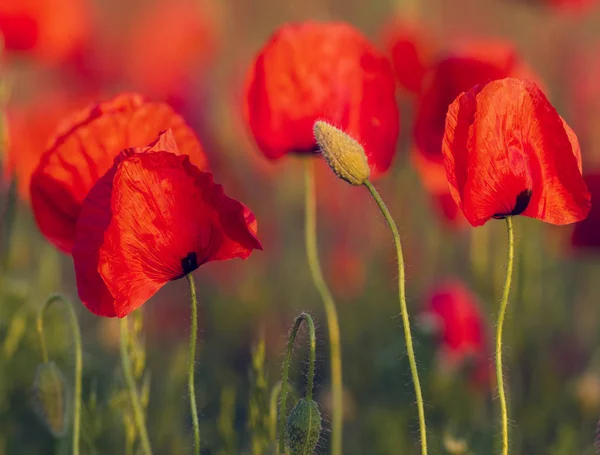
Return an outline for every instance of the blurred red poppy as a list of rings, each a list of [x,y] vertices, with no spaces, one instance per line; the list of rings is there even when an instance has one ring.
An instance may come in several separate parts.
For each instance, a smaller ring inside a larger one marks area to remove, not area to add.
[[[194,133],[179,116],[167,104],[148,102],[136,94],[123,94],[110,101],[89,107],[75,114],[64,122],[60,130],[55,136],[51,146],[43,155],[40,162],[31,179],[31,202],[35,217],[41,232],[57,247],[67,253],[71,251],[75,237],[75,226],[83,200],[96,182],[109,168],[120,151],[128,147],[144,146],[155,139],[163,131],[170,128],[182,153],[189,155],[192,162],[201,169],[206,169],[208,165],[200,144]]]
[[[578,249],[583,249],[600,250],[600,206],[593,204],[587,218],[575,224],[572,236],[572,246]],[[583,177],[591,194],[592,200],[596,201],[600,200],[600,174],[590,174]]]
[[[412,158],[423,183],[428,192],[434,197],[437,208],[441,208],[440,215],[452,225],[459,226],[463,223],[461,212],[450,203],[449,192],[443,160],[442,147],[446,114],[448,107],[458,95],[476,85],[511,76],[520,77],[533,77],[533,73],[522,63],[512,45],[501,41],[467,41],[456,45],[453,54],[442,58],[434,64],[426,78],[425,85],[417,104],[416,118],[413,132],[415,144],[412,151]]]
[[[431,31],[427,30],[418,23],[405,21],[396,18],[383,28],[382,41],[390,56],[397,79],[401,87],[408,92],[418,95],[421,91],[423,81],[427,71],[433,64],[437,46],[436,40]]]
[[[17,186],[19,197],[26,202],[30,200],[30,184],[31,176],[39,163],[41,155],[50,147],[48,143],[61,121],[72,111],[84,107],[92,97],[86,96],[72,97],[56,91],[51,94],[35,97],[34,101],[23,105],[10,105],[7,112],[9,145],[7,151],[7,161],[5,171],[8,177],[13,174],[17,180]]]
[[[451,194],[472,226],[481,226],[490,219],[520,214],[558,225],[569,224],[586,218],[590,209],[590,195],[581,174],[581,155],[577,137],[556,111],[535,83],[511,78],[506,78],[475,87],[459,96],[449,108],[442,148]]]
[[[197,79],[199,71],[205,68],[214,56],[216,47],[216,27],[213,23],[216,19],[215,6],[206,1],[192,0],[159,0],[150,7],[142,9],[129,32],[130,41],[126,51],[125,70],[135,89],[157,97],[165,98],[187,88],[188,80],[192,78]]]
[[[315,120],[320,119],[329,121],[360,141],[365,148],[373,177],[389,169],[395,152],[399,129],[399,114],[395,99],[395,79],[390,62],[368,42],[360,32],[345,23],[326,23],[306,22],[298,24],[287,24],[278,29],[258,54],[248,73],[245,110],[246,120],[260,149],[269,159],[277,159],[289,153],[311,154],[318,151],[312,130]]]
[[[86,0],[9,0],[0,2],[0,33],[4,39],[5,46],[8,52],[27,52],[47,63],[57,63],[71,56],[89,37],[90,6]]]
[[[462,282],[455,280],[450,280],[435,287],[426,300],[426,308],[422,314],[422,322],[427,325],[429,330],[438,336],[440,347],[440,359],[444,367],[454,370],[468,366],[470,379],[476,384],[482,386],[490,386],[494,370],[490,368],[487,332],[487,325],[479,307],[477,298]]]
[[[221,185],[214,184],[212,174],[201,171],[191,163],[189,157],[181,154],[171,132],[167,130],[155,143],[143,148],[130,148],[123,150],[115,160],[113,166],[99,179],[83,202],[77,224],[77,231],[73,254],[79,295],[83,303],[95,314],[108,317],[124,317],[144,303],[168,281],[179,279],[207,262],[235,258],[247,258],[253,249],[263,249],[256,235],[257,225],[254,215],[241,203],[226,196]]]

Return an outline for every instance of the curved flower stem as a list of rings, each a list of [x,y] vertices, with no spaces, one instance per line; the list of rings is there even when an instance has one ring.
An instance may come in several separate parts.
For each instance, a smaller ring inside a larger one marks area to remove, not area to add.
[[[399,277],[399,296],[400,306],[406,345],[415,392],[420,426],[421,448],[422,455],[427,455],[427,435],[424,408],[424,404],[413,345],[405,292],[405,271],[402,248],[399,234],[395,223],[387,207],[378,192],[368,179],[364,184],[367,188],[376,202],[385,218],[393,236],[397,254]]]
[[[147,431],[143,412],[139,396],[132,371],[131,362],[127,343],[129,339],[129,330],[127,318],[122,318],[120,321],[120,349],[122,370],[129,394],[135,421],[139,434],[143,455],[151,455],[152,451]]]
[[[188,386],[190,398],[190,405],[194,434],[194,451],[195,455],[200,455],[200,445],[201,441],[200,436],[199,420],[196,402],[194,377],[195,369],[195,363],[198,325],[197,317],[197,300],[195,282],[192,273],[188,273],[186,276],[189,284],[191,305],[191,323],[190,342],[189,359],[188,382]]]
[[[305,159],[306,212],[306,246],[308,262],[314,283],[323,301],[327,319],[330,346],[331,368],[332,404],[331,455],[342,455],[342,429],[343,409],[342,366],[340,343],[340,333],[337,312],[333,297],[325,282],[319,262],[317,246],[316,205],[316,195],[313,159]]]
[[[498,394],[501,408],[503,455],[508,455],[508,415],[507,406],[504,388],[502,360],[502,333],[505,316],[510,290],[514,259],[514,232],[513,228],[512,217],[508,216],[506,220],[508,239],[508,260],[506,277],[500,309],[498,316],[496,336],[496,369],[498,388]]]
[[[74,390],[73,432],[72,437],[72,451],[73,455],[79,455],[80,428],[81,416],[82,375],[82,353],[81,332],[76,314],[71,303],[61,295],[54,295],[49,298],[41,308],[37,317],[36,325],[42,352],[43,362],[48,362],[48,355],[44,333],[44,325],[43,321],[45,312],[54,302],[62,301],[67,309],[69,314],[69,322],[73,336],[75,353]]]
[[[312,394],[314,382],[314,377],[316,358],[316,338],[314,324],[311,316],[306,313],[301,313],[295,320],[294,324],[290,332],[285,361],[283,365],[280,398],[279,421],[279,449],[282,454],[285,449],[285,431],[284,431],[286,407],[288,378],[289,378],[289,370],[294,344],[299,328],[303,321],[306,321],[309,329],[310,353],[307,390],[306,395],[307,400],[312,400]]]

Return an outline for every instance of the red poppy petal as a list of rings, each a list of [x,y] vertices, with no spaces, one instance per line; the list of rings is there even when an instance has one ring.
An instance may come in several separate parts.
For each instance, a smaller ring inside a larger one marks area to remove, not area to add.
[[[256,236],[256,221],[251,213],[240,203],[226,196],[221,186],[214,183],[211,174],[202,172],[189,162],[189,157],[161,151],[150,153],[123,153],[115,162],[110,198],[105,191],[95,188],[85,200],[78,226],[78,235],[73,257],[84,273],[92,268],[86,262],[95,262],[99,276],[114,299],[114,313],[121,318],[140,306],[168,281],[177,279],[206,262],[237,257],[247,258],[252,250],[262,248]],[[80,297],[93,312],[110,312],[93,310],[105,303],[83,299],[89,292],[80,288]],[[80,244],[80,240],[90,236],[94,237],[89,246]],[[95,219],[87,218],[96,212]],[[101,222],[109,218],[108,224]]]
[[[453,197],[462,208],[469,222],[475,226],[482,225],[492,217],[521,214],[554,224],[567,224],[586,217],[589,210],[589,194],[581,177],[579,148],[573,134],[565,130],[563,121],[535,83],[508,78],[477,87],[461,95],[451,106],[448,112],[443,148],[446,167]]]
[[[276,31],[254,60],[247,77],[245,112],[246,121],[261,151],[270,159],[277,159],[289,153],[312,154],[318,149],[311,129],[315,121],[321,119],[336,125],[363,144],[372,170],[372,176],[376,176],[389,168],[396,149],[396,143],[399,132],[399,114],[395,98],[395,80],[391,64],[359,31],[345,23],[326,23],[307,22],[298,24],[287,24]]]
[[[159,133],[170,128],[182,153],[189,155],[194,163],[204,170],[208,166],[200,145],[189,125],[166,104],[147,102],[138,94],[123,94],[108,102],[89,107],[75,114],[63,124],[51,147],[43,156],[31,180],[31,199],[36,220],[43,234],[61,250],[70,253],[75,237],[75,226],[82,202],[97,180],[109,169],[119,152],[128,147],[142,147],[156,139]]]

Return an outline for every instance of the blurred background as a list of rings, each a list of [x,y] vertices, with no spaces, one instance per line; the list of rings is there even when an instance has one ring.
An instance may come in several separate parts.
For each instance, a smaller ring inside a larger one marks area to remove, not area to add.
[[[600,3],[592,0],[374,0],[368,3],[357,0],[3,0],[0,6],[0,31],[5,36],[0,66],[1,133],[0,154],[0,455],[70,454],[70,439],[54,439],[34,413],[30,392],[41,355],[35,327],[35,314],[50,293],[59,292],[73,299],[83,331],[84,354],[82,454],[134,454],[135,437],[120,370],[118,321],[93,316],[77,299],[72,260],[43,240],[29,206],[29,178],[55,128],[68,112],[130,90],[170,103],[198,133],[217,181],[255,213],[264,250],[243,261],[212,263],[196,271],[200,305],[200,336],[197,383],[204,454],[269,454],[261,444],[270,392],[280,377],[287,332],[300,311],[309,311],[317,322],[318,350],[316,396],[326,420],[319,453],[328,453],[329,367],[327,330],[322,305],[310,278],[304,252],[303,165],[298,157],[269,162],[257,149],[243,122],[243,82],[252,59],[275,29],[286,21],[343,20],[359,28],[392,62],[398,81],[397,99],[401,110],[401,135],[392,169],[375,182],[399,225],[405,251],[409,304],[425,398],[431,454],[489,454],[497,452],[499,428],[492,354],[494,322],[504,280],[507,248],[504,222],[492,221],[477,229],[470,228],[451,200],[437,154],[446,106],[463,90],[492,78],[512,76],[534,78],[579,137],[585,174],[593,199],[600,194]],[[505,333],[505,355],[513,454],[592,455],[600,408],[600,209],[593,209],[589,219],[576,226],[556,228],[522,217],[516,218],[517,260]],[[396,264],[392,238],[367,190],[342,183],[320,161],[318,172],[319,237],[321,264],[337,301],[340,320],[345,394],[344,454],[417,454],[419,424],[398,312]],[[157,454],[191,453],[192,440],[186,384],[190,299],[185,280],[169,283],[135,315],[133,349],[136,374],[144,389],[150,438]],[[47,333],[50,355],[72,383],[73,345],[64,310],[58,305],[48,312]],[[305,333],[295,354],[291,380],[301,396],[306,378]]]

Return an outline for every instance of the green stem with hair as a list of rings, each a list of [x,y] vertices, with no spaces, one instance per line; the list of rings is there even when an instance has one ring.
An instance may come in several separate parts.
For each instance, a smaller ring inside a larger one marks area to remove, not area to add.
[[[129,395],[133,412],[134,420],[138,430],[142,451],[146,455],[151,455],[152,451],[145,422],[144,414],[139,395],[132,370],[131,361],[128,347],[129,335],[128,318],[120,318],[120,350],[122,371],[125,380]]]
[[[316,358],[316,338],[314,324],[311,316],[306,313],[302,313],[296,318],[293,326],[290,332],[285,359],[283,366],[280,396],[279,421],[279,449],[280,453],[284,453],[285,447],[285,429],[287,392],[289,375],[289,370],[295,341],[297,334],[302,322],[306,321],[309,329],[309,341],[310,345],[309,350],[310,355],[309,362],[308,379],[306,395],[307,400],[311,402],[314,383],[314,377]]]
[[[340,334],[337,311],[332,295],[324,279],[318,256],[316,216],[316,192],[313,159],[307,158],[305,162],[306,210],[306,223],[305,228],[307,257],[312,277],[316,287],[323,301],[327,320],[330,348],[331,376],[332,402],[331,441],[331,455],[342,455],[342,430],[343,408],[342,365],[340,342]]]
[[[194,451],[195,455],[199,455],[201,442],[200,435],[199,421],[196,401],[194,376],[195,374],[195,364],[198,324],[198,318],[197,299],[195,283],[192,272],[185,275],[189,283],[191,306],[191,324],[190,341],[189,358],[188,381],[188,386],[190,398],[190,407],[192,418],[194,437]]]
[[[415,391],[419,421],[421,442],[421,451],[422,455],[427,455],[427,435],[424,405],[416,361],[414,350],[407,306],[406,302],[405,283],[405,269],[401,242],[397,227],[386,205],[379,194],[376,189],[370,181],[366,180],[364,183],[379,207],[392,233],[397,253],[400,307],[406,345],[410,366],[411,373]]]
[[[512,216],[507,216],[506,221],[508,240],[508,259],[506,277],[498,318],[496,334],[496,367],[498,394],[501,410],[502,434],[502,455],[508,455],[509,446],[508,429],[508,412],[504,387],[502,359],[502,339],[503,327],[510,291],[514,262],[514,234]]]
[[[69,315],[69,322],[71,329],[74,342],[75,356],[74,389],[73,431],[72,436],[72,449],[73,455],[79,455],[80,436],[82,383],[82,352],[81,333],[78,321],[77,316],[71,303],[61,295],[54,295],[49,298],[41,308],[37,317],[36,325],[41,347],[43,362],[47,363],[49,360],[44,333],[44,319],[45,311],[55,302],[60,301],[64,303]]]

